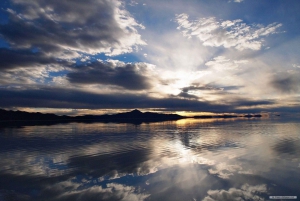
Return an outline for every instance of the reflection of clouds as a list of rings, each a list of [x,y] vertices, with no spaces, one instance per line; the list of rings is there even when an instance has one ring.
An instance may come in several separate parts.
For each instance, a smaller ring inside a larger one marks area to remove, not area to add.
[[[126,133],[135,129],[134,125],[122,123],[103,123],[99,122],[85,123],[76,123],[73,122],[69,123],[65,123],[50,125],[42,126],[44,125],[34,126],[24,126],[20,128],[13,128],[13,133],[11,132],[11,128],[5,128],[5,134],[10,136],[13,134],[14,138],[15,137],[36,137],[48,139],[62,140],[65,139],[74,139],[85,136],[85,137],[97,134],[114,135],[117,133]]]
[[[42,156],[37,153],[26,152],[18,151],[20,152],[15,152],[8,154],[1,154],[0,157],[1,158],[0,165],[0,170],[6,173],[21,176],[21,175],[40,176],[46,176],[44,177],[55,176],[65,174],[68,170],[65,169],[66,165],[66,155],[62,155]]]
[[[248,184],[244,184],[240,189],[234,188],[230,188],[228,191],[224,190],[210,190],[206,193],[209,195],[205,197],[202,201],[234,201],[255,200],[264,200],[263,198],[256,194],[266,193],[267,192],[267,188],[265,184],[253,186],[251,186]]]
[[[131,175],[132,176],[143,176],[156,173],[160,168],[162,165],[160,161],[149,160],[151,161],[144,162],[140,164],[137,165],[139,166],[135,168],[130,170],[129,172],[123,172],[116,170],[111,171],[108,175],[105,175],[99,178],[99,182],[106,180],[112,180],[124,177],[125,176]]]
[[[238,165],[228,165],[225,163],[221,163],[219,164],[218,164],[212,168],[208,170],[210,174],[214,174],[219,175],[217,176],[224,179],[228,179],[229,177],[229,176],[233,175],[234,172],[238,172],[236,171],[242,170],[242,167]]]
[[[187,165],[196,164],[204,165],[208,169],[208,173],[226,179],[235,174],[255,174],[257,170],[267,172],[272,165],[247,164],[255,157],[255,160],[265,160],[270,157],[265,151],[267,147],[259,146],[261,142],[265,141],[261,135],[242,135],[238,134],[231,128],[228,130],[214,124],[204,124],[200,134],[199,123],[192,120],[190,124],[186,120],[184,125],[178,124],[167,124],[168,129],[164,129],[162,124],[152,124],[151,129],[155,130],[153,138],[148,139],[148,136],[140,133],[137,139],[131,135],[124,136],[123,133],[136,132],[137,128],[123,124],[105,124],[101,123],[85,124],[80,123],[76,124],[59,125],[47,127],[43,126],[39,127],[24,127],[24,132],[34,136],[43,129],[45,136],[53,138],[59,137],[57,141],[68,139],[69,143],[59,143],[67,146],[59,149],[64,148],[64,154],[56,154],[57,150],[50,150],[54,154],[42,155],[38,152],[16,152],[12,155],[0,157],[3,159],[0,163],[3,169],[8,173],[18,175],[33,175],[54,176],[64,174],[73,167],[80,172],[85,172],[87,168],[99,177],[110,180],[120,178],[128,175],[137,176],[149,175],[157,172],[157,171],[179,165],[183,167]],[[128,164],[124,165],[118,161],[125,158],[130,159],[134,165],[129,168]],[[87,140],[99,139],[93,143],[89,143],[79,142],[85,135]],[[246,157],[251,160],[242,162],[238,162],[240,157]],[[266,157],[249,154],[258,152],[263,153]],[[106,133],[100,137],[94,137],[95,133]],[[148,128],[149,129],[148,125],[144,125],[137,130]],[[59,135],[52,134],[59,130],[63,132]],[[101,163],[109,164],[105,170]],[[73,138],[69,139],[72,133]],[[152,150],[150,152],[142,150]],[[87,167],[82,167],[83,163]],[[174,131],[178,132],[174,135]],[[244,149],[246,145],[248,148]],[[240,149],[233,149],[232,147]]]
[[[275,153],[280,155],[284,154],[288,154],[293,156],[294,155],[300,155],[296,152],[300,153],[300,148],[299,150],[297,144],[299,144],[300,140],[292,139],[294,138],[288,139],[284,138],[279,140],[272,146],[272,149]]]
[[[114,183],[107,184],[105,188],[96,185],[91,187],[86,188],[82,188],[80,184],[70,181],[64,181],[48,187],[44,190],[45,194],[53,195],[56,197],[51,197],[51,200],[72,201],[100,200],[111,200],[134,201],[142,201],[146,199],[146,198],[150,196],[149,194],[142,193],[136,188],[132,186],[128,186]]]
[[[251,185],[271,182],[276,183],[290,177],[291,173],[286,167],[291,167],[292,161],[298,171],[299,160],[283,160],[278,165],[274,159],[279,159],[278,154],[274,157],[274,144],[286,137],[283,132],[274,136],[275,131],[273,127],[268,128],[268,133],[262,133],[260,124],[240,123],[238,127],[228,122],[218,122],[198,124],[193,120],[191,124],[186,120],[184,124],[167,123],[144,124],[137,127],[114,124],[87,124],[58,125],[44,130],[46,140],[40,141],[39,137],[31,139],[36,143],[27,150],[23,147],[17,147],[15,151],[0,154],[0,168],[1,174],[17,176],[30,176],[29,180],[39,177],[55,177],[44,179],[49,181],[49,187],[42,192],[42,196],[46,195],[48,191],[52,193],[49,199],[55,197],[59,200],[83,200],[82,194],[90,194],[90,199],[103,200],[105,194],[109,199],[122,200],[142,200],[147,195],[139,195],[137,189],[119,184],[115,185],[110,184],[105,188],[105,183],[122,183],[126,180],[141,182],[141,188],[146,188],[149,194],[154,195],[157,189],[165,193],[180,189],[184,192],[190,191],[202,199],[207,192],[206,200],[218,200],[220,196],[228,194],[232,200],[242,200],[259,191],[257,186],[244,185],[239,188],[224,188],[222,184],[233,181],[239,187],[251,178],[256,178],[258,182]],[[297,129],[289,135],[289,142],[296,141],[292,139],[298,138]],[[55,131],[64,127],[63,134],[51,135]],[[29,133],[35,133],[42,132],[41,129],[31,130],[24,128]],[[224,189],[218,191],[208,190],[215,181],[214,189]],[[76,183],[69,179],[76,176]],[[296,181],[299,176],[295,175],[292,181]],[[201,188],[201,192],[191,191]],[[296,186],[299,184],[291,183],[287,184]],[[279,177],[276,170],[281,170]],[[12,136],[19,140],[19,136]],[[290,153],[291,158],[296,156]],[[18,134],[23,134],[20,129]],[[275,128],[280,131],[281,127]],[[67,181],[58,183],[56,181]],[[40,150],[41,145],[45,146]],[[41,186],[37,183],[33,185]]]

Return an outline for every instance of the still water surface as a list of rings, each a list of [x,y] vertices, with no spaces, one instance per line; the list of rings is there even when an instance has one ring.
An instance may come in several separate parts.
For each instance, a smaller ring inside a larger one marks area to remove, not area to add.
[[[112,200],[132,201],[155,200],[213,201],[218,200],[268,200],[270,195],[291,196],[300,196],[300,124],[298,120],[267,119],[233,120],[195,120],[191,119],[138,125],[130,124],[104,123],[74,123],[39,126],[0,127],[0,201],[18,200],[61,201]]]

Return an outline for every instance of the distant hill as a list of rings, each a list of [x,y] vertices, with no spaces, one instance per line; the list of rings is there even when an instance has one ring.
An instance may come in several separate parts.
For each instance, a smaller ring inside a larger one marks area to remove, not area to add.
[[[53,114],[45,114],[37,112],[38,113],[32,113],[21,111],[9,111],[1,109],[0,110],[0,121],[32,121],[51,120],[56,120],[69,119],[72,117],[66,116],[60,116]]]

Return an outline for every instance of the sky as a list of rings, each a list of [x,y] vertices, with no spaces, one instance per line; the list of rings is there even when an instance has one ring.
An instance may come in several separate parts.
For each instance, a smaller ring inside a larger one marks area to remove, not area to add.
[[[110,0],[75,0],[69,1],[47,0],[2,0],[0,4],[0,107],[6,109],[15,109],[27,111],[38,111],[72,115],[130,110],[136,108],[146,111],[180,112],[247,113],[300,113],[300,4],[299,0],[174,0],[128,0],[124,1]]]

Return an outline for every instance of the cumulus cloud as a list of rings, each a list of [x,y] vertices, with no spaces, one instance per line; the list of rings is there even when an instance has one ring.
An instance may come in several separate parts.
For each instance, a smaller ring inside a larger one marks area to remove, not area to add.
[[[251,186],[248,184],[244,184],[240,189],[234,188],[230,188],[228,191],[224,190],[210,190],[206,193],[209,195],[205,197],[202,201],[227,201],[250,200],[254,200],[256,201],[261,200],[265,200],[259,195],[263,193],[266,194],[267,192],[267,188],[265,184],[253,186]]]
[[[76,0],[71,3],[66,1],[46,0],[37,1],[33,0],[12,0],[14,7],[13,9],[8,9],[9,17],[8,23],[0,24],[0,35],[14,48],[36,48],[40,51],[60,57],[63,52],[70,52],[77,51],[91,54],[104,53],[108,55],[116,55],[131,52],[139,45],[143,45],[147,44],[141,38],[137,30],[139,28],[143,28],[143,26],[137,23],[135,20],[119,1],[98,0],[96,1],[91,0],[85,1]],[[75,54],[74,57],[79,56]]]
[[[105,62],[97,61],[90,64],[80,65],[82,66],[77,66],[75,72],[72,72],[67,75],[68,80],[72,83],[89,84],[98,84],[115,85],[127,89],[132,90],[136,90],[151,89],[151,78],[150,76],[152,72],[153,66],[149,64],[143,63],[134,63],[134,64],[117,61],[111,61]]]
[[[218,20],[214,17],[202,18],[193,21],[189,20],[189,16],[184,13],[176,16],[176,20],[179,25],[177,29],[182,30],[183,35],[189,38],[193,37],[197,37],[203,44],[205,46],[219,47],[222,46],[225,48],[234,48],[241,51],[247,49],[256,50],[260,50],[262,46],[262,38],[271,34],[277,33],[277,29],[283,25],[279,23],[273,23],[266,26],[261,25],[257,24],[253,24],[249,25],[245,23],[240,19],[234,20]]]

